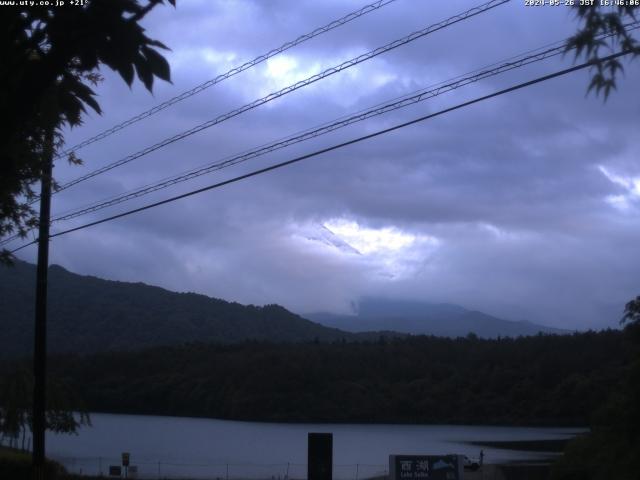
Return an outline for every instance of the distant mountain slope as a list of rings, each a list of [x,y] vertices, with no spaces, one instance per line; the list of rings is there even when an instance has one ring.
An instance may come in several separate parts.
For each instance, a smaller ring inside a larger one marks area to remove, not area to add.
[[[471,332],[483,338],[495,338],[499,336],[513,337],[539,334],[539,332],[560,334],[569,332],[526,322],[520,322],[505,320],[477,311],[471,311],[457,305],[447,304],[434,304],[425,302],[394,300],[375,298],[364,298],[359,303],[357,315],[336,315],[328,313],[316,313],[303,315],[311,320],[327,326],[353,332],[390,330],[403,333],[453,337],[464,336]]]
[[[49,270],[49,310],[48,333],[50,351],[87,353],[112,350],[128,350],[161,345],[173,345],[196,341],[230,343],[251,339],[276,342],[329,341],[354,338],[355,335],[319,325],[290,312],[281,306],[273,305],[262,307],[246,306],[192,293],[177,293],[141,283],[130,283],[104,280],[95,277],[76,275],[55,264]],[[35,265],[17,261],[15,267],[0,267],[0,356],[6,357],[26,354],[32,351],[34,314]]]

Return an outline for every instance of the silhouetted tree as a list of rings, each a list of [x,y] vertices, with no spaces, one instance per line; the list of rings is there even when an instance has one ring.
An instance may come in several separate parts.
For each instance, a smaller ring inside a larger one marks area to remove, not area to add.
[[[640,54],[640,43],[633,36],[631,32],[630,23],[635,22],[640,11],[640,5],[601,6],[596,0],[596,5],[591,6],[579,5],[575,7],[576,14],[581,25],[578,31],[567,43],[567,50],[574,48],[576,58],[583,56],[588,60],[595,60],[619,51],[629,50],[634,58]],[[617,58],[596,63],[588,91],[595,90],[596,94],[603,93],[605,100],[611,91],[616,89],[616,74],[623,71],[622,63]],[[612,34],[610,38],[606,40],[598,37],[604,34]]]
[[[636,298],[628,302],[625,307],[625,312],[623,317],[620,323],[624,323],[628,322],[629,324],[633,323],[637,324],[640,323],[640,296],[637,296]]]
[[[131,85],[136,74],[148,90],[152,89],[155,76],[170,82],[170,67],[158,50],[168,48],[160,42],[148,37],[139,22],[150,11],[165,0],[92,0],[81,6],[50,7],[28,6],[3,7],[0,17],[0,57],[2,61],[0,72],[0,108],[6,121],[0,131],[0,238],[16,232],[22,236],[38,223],[29,202],[34,196],[32,186],[42,175],[47,133],[53,130],[56,148],[63,144],[62,127],[80,125],[87,106],[99,114],[101,110],[91,86],[101,79],[98,70],[103,64],[118,72],[127,84]],[[10,259],[8,252],[4,249],[0,254],[0,261]],[[68,160],[79,162],[72,154]],[[167,0],[174,6],[176,0]]]
[[[620,377],[609,393],[607,400],[592,412],[590,424],[591,429],[590,433],[569,443],[564,454],[554,466],[553,480],[562,480],[584,479],[589,480],[606,480],[613,478],[624,480],[637,480],[640,468],[640,295],[626,304],[622,323],[628,323],[622,336],[631,346],[629,357],[620,372]]]
[[[16,368],[0,376],[0,434],[2,438],[8,438],[11,444],[17,446],[19,442],[24,450],[27,432],[32,430],[32,410],[33,376],[27,368]],[[90,424],[90,418],[79,399],[78,393],[71,390],[64,382],[51,378],[47,387],[48,402],[46,414],[46,428],[57,433],[76,433],[79,426]]]
[[[127,352],[113,351],[85,356],[69,355],[51,358],[52,375],[65,378],[76,392],[82,396],[91,411],[196,416],[245,420],[288,421],[530,424],[547,425],[586,425],[591,412],[603,404],[623,376],[631,353],[624,332],[611,330],[596,333],[588,332],[572,335],[505,338],[500,341],[461,337],[456,339],[420,336],[388,337],[381,344],[374,338],[365,343],[315,343],[311,341],[277,344],[256,341],[231,345],[192,344]]]

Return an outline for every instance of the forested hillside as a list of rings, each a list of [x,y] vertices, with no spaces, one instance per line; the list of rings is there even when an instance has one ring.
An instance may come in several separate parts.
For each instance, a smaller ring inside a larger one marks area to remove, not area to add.
[[[619,330],[563,336],[541,336],[512,339],[482,340],[475,337],[452,339],[429,337],[412,337],[404,339],[382,339],[373,343],[319,343],[274,345],[255,342],[222,346],[199,344],[177,347],[161,347],[138,352],[107,353],[90,356],[57,356],[50,361],[54,376],[63,377],[85,400],[90,411],[197,416],[232,419],[278,421],[453,423],[563,425],[587,425],[590,413],[603,403],[622,378],[631,353],[626,337]]]
[[[196,341],[230,343],[249,339],[282,342],[308,341],[316,339],[327,341],[351,338],[353,334],[322,326],[302,318],[277,305],[259,307],[242,305],[193,293],[177,293],[144,284],[109,281],[94,277],[77,275],[57,266],[51,266],[49,276],[49,310],[48,326],[49,348],[51,352],[90,353],[109,350],[128,350],[163,345],[173,345]],[[33,340],[35,277],[35,265],[17,261],[14,267],[0,266],[0,357],[12,357],[26,355],[31,351]]]
[[[50,269],[48,335],[49,351],[61,353],[90,353],[141,349],[154,346],[177,345],[197,341],[223,343],[233,343],[251,340],[277,342],[334,341],[338,340],[359,341],[377,338],[380,332],[401,337],[411,333],[444,336],[464,336],[472,332],[484,337],[531,335],[542,331],[548,333],[567,333],[525,322],[511,322],[453,305],[433,305],[428,303],[365,299],[360,302],[360,315],[353,317],[319,314],[310,321],[277,305],[247,306],[193,293],[178,293],[141,283],[110,281],[90,276],[81,276],[54,264]],[[33,341],[35,266],[18,260],[14,267],[0,266],[0,328],[4,334],[0,338],[0,358],[18,357],[30,354]]]

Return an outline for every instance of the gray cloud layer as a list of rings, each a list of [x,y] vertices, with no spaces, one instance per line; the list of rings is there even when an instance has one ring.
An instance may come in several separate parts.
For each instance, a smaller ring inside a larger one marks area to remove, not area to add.
[[[161,285],[174,290],[190,290],[245,303],[280,303],[299,312],[322,310],[347,311],[351,302],[362,295],[381,295],[457,303],[514,319],[527,319],[565,328],[616,326],[625,301],[638,294],[640,167],[637,161],[640,63],[628,63],[617,92],[606,102],[585,93],[589,78],[585,71],[477,105],[253,179],[120,220],[58,238],[52,244],[52,260],[80,273]],[[432,35],[276,101],[55,196],[54,213],[80,206],[221,158],[566,37],[578,27],[565,7],[530,8],[516,2]],[[174,85],[157,85],[153,98],[138,85],[130,91],[117,76],[107,71],[99,92],[106,116],[88,118],[84,127],[68,134],[69,145],[362,5],[358,2],[246,2],[182,1],[177,9],[161,8],[148,19],[148,32],[170,46]],[[68,180],[344,60],[473,6],[474,2],[399,2],[286,53],[284,58],[248,71],[82,152],[86,165],[81,168],[58,164],[57,179]],[[485,93],[570,65],[569,55],[518,70],[259,159],[64,225],[68,226],[185,191],[444,108]],[[340,222],[361,228],[347,243],[361,242],[371,250],[359,255],[310,238],[320,225]],[[34,259],[31,249],[23,257]]]

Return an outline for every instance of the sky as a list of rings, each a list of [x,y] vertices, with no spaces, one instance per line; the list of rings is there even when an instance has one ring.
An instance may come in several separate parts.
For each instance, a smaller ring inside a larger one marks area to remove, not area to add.
[[[147,211],[55,238],[51,243],[50,261],[78,273],[123,281],[144,282],[176,291],[191,291],[246,304],[280,304],[297,313],[318,312],[351,313],[359,298],[366,296],[453,303],[511,320],[527,320],[550,326],[584,330],[618,326],[625,303],[640,293],[640,164],[637,157],[640,147],[640,60],[624,61],[625,71],[608,101],[586,92],[591,74],[585,70],[510,93],[258,176]],[[579,25],[569,7],[530,7],[517,0],[431,34],[275,100],[53,196],[53,216],[228,157],[558,41],[574,33]],[[104,115],[88,114],[83,125],[66,133],[66,144],[72,145],[249,60],[366,5],[368,1],[178,0],[177,7],[157,7],[143,22],[149,36],[168,44],[173,83],[157,81],[152,95],[137,82],[130,88],[106,66],[97,90]],[[399,0],[298,46],[78,152],[84,166],[58,161],[53,172],[61,184],[359,55],[476,6],[481,2]],[[536,63],[468,86],[107,209],[52,226],[52,233],[205,186],[389,127],[572,65],[572,54]],[[28,247],[18,257],[34,262],[35,247]]]

